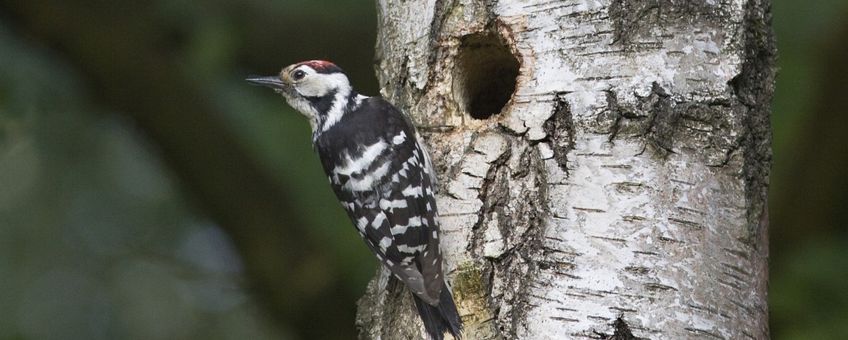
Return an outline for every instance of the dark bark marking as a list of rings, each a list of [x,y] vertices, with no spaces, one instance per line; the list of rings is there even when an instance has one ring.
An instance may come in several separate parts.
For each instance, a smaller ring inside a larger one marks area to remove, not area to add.
[[[478,192],[478,199],[484,204],[477,213],[478,217],[477,223],[473,226],[473,230],[478,231],[485,229],[484,226],[489,220],[491,213],[502,207],[510,200],[508,186],[509,181],[505,164],[511,156],[511,144],[507,142],[506,150],[501,155],[489,164],[490,166]],[[471,245],[476,246],[478,242],[482,242],[483,234],[476,235]],[[509,235],[502,232],[508,232],[511,230],[501,230],[503,237],[508,239]],[[472,140],[468,145],[473,145],[477,140]],[[505,138],[508,142],[509,139]]]
[[[554,158],[560,168],[567,176],[569,172],[567,155],[574,147],[574,126],[573,117],[570,106],[563,96],[567,93],[558,93],[555,98],[554,103],[554,112],[550,118],[543,124],[543,128],[547,135],[542,142],[549,142],[554,153]]]
[[[648,283],[644,285],[646,289],[653,291],[678,291],[678,289],[674,287],[667,285],[656,283]]]
[[[637,275],[645,275],[652,271],[651,270],[651,269],[647,267],[641,266],[629,266],[624,268],[624,270],[630,273]]]
[[[636,113],[620,105],[616,93],[612,91],[606,91],[606,95],[607,109],[597,118],[600,125],[605,125],[607,121],[612,120],[612,124],[609,129],[609,141],[611,142],[615,140],[619,133],[623,128],[627,128],[628,121],[646,119],[647,115],[639,113]]]
[[[710,331],[703,329],[687,327],[688,328],[683,328],[686,330],[694,334],[698,335],[705,336],[717,339],[726,339],[726,338],[720,335]]]
[[[544,251],[544,221],[542,217],[546,215],[544,202],[545,190],[544,166],[537,150],[526,144],[521,147],[525,150],[518,156],[520,167],[530,169],[526,172],[504,166],[504,170],[513,170],[512,178],[507,178],[509,171],[498,175],[504,179],[504,186],[501,190],[508,191],[507,181],[533,181],[527,186],[543,189],[536,192],[523,192],[520,197],[533,203],[521,206],[521,210],[515,211],[508,208],[505,203],[498,206],[499,226],[504,239],[510,239],[513,244],[508,244],[503,256],[496,259],[487,259],[490,266],[502,273],[501,277],[508,279],[502,285],[512,287],[516,287],[513,294],[507,297],[501,297],[497,304],[504,303],[513,306],[508,315],[497,314],[499,328],[504,338],[512,339],[517,337],[516,331],[521,328],[520,324],[525,321],[527,312],[535,307],[531,300],[544,298],[529,293],[542,266],[561,269],[557,274],[568,275],[569,266],[567,261],[549,263],[541,265],[532,259],[539,258],[538,253]],[[531,178],[526,178],[532,173],[537,174]],[[521,232],[520,236],[515,234]]]
[[[740,104],[717,100],[699,101],[687,101],[677,100],[657,83],[653,83],[650,94],[646,96],[637,96],[636,104],[624,104],[619,101],[615,92],[607,91],[607,109],[597,117],[597,125],[602,132],[606,125],[610,143],[620,138],[643,138],[645,142],[641,154],[650,147],[660,158],[664,158],[685,148],[703,155],[705,165],[713,167],[722,167],[727,165],[741,145],[746,133],[742,125],[744,107]],[[732,132],[736,132],[739,137],[731,138]]]
[[[608,340],[636,340],[643,339],[633,335],[631,328],[623,319],[623,316],[619,316],[612,324],[613,330],[613,334],[607,334],[596,331],[592,331],[597,337],[597,339]]]
[[[428,64],[427,70],[428,74],[428,80],[424,89],[420,93],[416,93],[416,97],[420,97],[420,94],[426,93],[435,82],[437,74],[434,70],[441,69],[437,67],[439,60],[444,60],[444,54],[448,52],[442,46],[442,37],[444,25],[449,17],[451,12],[456,5],[456,0],[437,0],[434,6],[434,15],[430,24],[429,41],[432,53],[429,54],[427,62]],[[414,87],[408,89],[415,91]]]
[[[432,47],[437,47],[442,31],[445,22],[449,16],[448,15],[455,6],[456,0],[449,0],[449,4],[447,0],[437,0],[434,6],[434,15],[430,25],[429,40]],[[430,66],[428,69],[433,69],[436,61],[436,54],[431,54],[430,59],[428,62]]]
[[[708,22],[713,22],[715,27],[720,27],[729,15],[721,12],[721,4],[711,5],[705,2],[699,1],[652,0],[613,0],[608,9],[609,18],[613,21],[613,37],[612,44],[622,44],[626,49],[641,50],[647,48],[657,48],[657,46],[650,46],[662,42],[650,41],[654,38],[659,39],[664,32],[657,34],[655,28],[679,24],[686,25],[694,21],[704,20]]]
[[[704,228],[703,224],[693,221],[683,219],[679,218],[669,217],[666,219],[671,222],[677,223],[679,225],[686,226],[695,229],[699,230],[703,230]]]
[[[771,10],[769,1],[748,1],[745,6],[744,41],[745,59],[742,65],[742,71],[729,82],[737,100],[747,109],[744,119],[746,134],[741,142],[744,160],[743,170],[745,179],[745,189],[748,205],[748,237],[743,241],[752,245],[758,245],[758,235],[764,233],[767,225],[766,204],[769,171],[772,159],[771,141],[770,106],[774,90],[776,47],[774,36],[771,26]]]

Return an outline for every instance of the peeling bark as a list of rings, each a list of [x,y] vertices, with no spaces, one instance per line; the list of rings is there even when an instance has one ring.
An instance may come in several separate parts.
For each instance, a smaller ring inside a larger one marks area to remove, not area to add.
[[[430,146],[442,182],[438,198],[445,265],[469,339],[623,339],[664,338],[767,339],[767,215],[764,209],[770,161],[769,103],[773,90],[774,49],[768,0],[726,0],[695,3],[663,0],[563,1],[472,0],[416,1],[378,1],[377,69],[383,95],[413,117]],[[380,270],[361,300],[358,319],[361,339],[412,339],[424,337],[408,293]]]

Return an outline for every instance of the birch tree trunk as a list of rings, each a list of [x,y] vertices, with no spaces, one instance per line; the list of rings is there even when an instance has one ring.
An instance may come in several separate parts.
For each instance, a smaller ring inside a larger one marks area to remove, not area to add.
[[[398,1],[380,0],[377,69],[383,95],[413,117],[431,148],[441,182],[438,199],[446,271],[465,324],[466,339],[650,339],[768,339],[767,306],[767,224],[766,195],[770,157],[769,101],[772,96],[774,52],[768,0],[611,0],[589,1],[478,0]],[[360,336],[367,339],[418,339],[424,334],[408,293],[383,270],[373,279],[359,306]]]

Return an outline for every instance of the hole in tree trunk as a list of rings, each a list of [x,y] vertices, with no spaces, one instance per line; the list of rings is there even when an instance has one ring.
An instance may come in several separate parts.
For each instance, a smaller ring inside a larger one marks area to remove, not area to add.
[[[457,63],[454,70],[455,74],[453,88],[454,98],[462,109],[469,113],[472,118],[479,119],[486,119],[500,112],[512,96],[516,86],[516,78],[519,73],[519,62],[511,53],[509,48],[496,35],[479,33],[464,36],[461,41],[460,49]]]

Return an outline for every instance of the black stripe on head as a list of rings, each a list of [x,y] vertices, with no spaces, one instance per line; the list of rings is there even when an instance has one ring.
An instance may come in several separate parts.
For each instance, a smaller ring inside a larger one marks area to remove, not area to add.
[[[311,104],[320,115],[319,119],[324,118],[331,108],[334,103],[335,96],[338,91],[337,89],[333,89],[325,94],[324,96],[316,97],[305,97]]]
[[[312,68],[318,73],[326,74],[337,73],[343,73],[343,70],[339,67],[331,62],[327,61],[319,60],[312,60],[308,61],[302,62],[297,65],[306,65]]]

